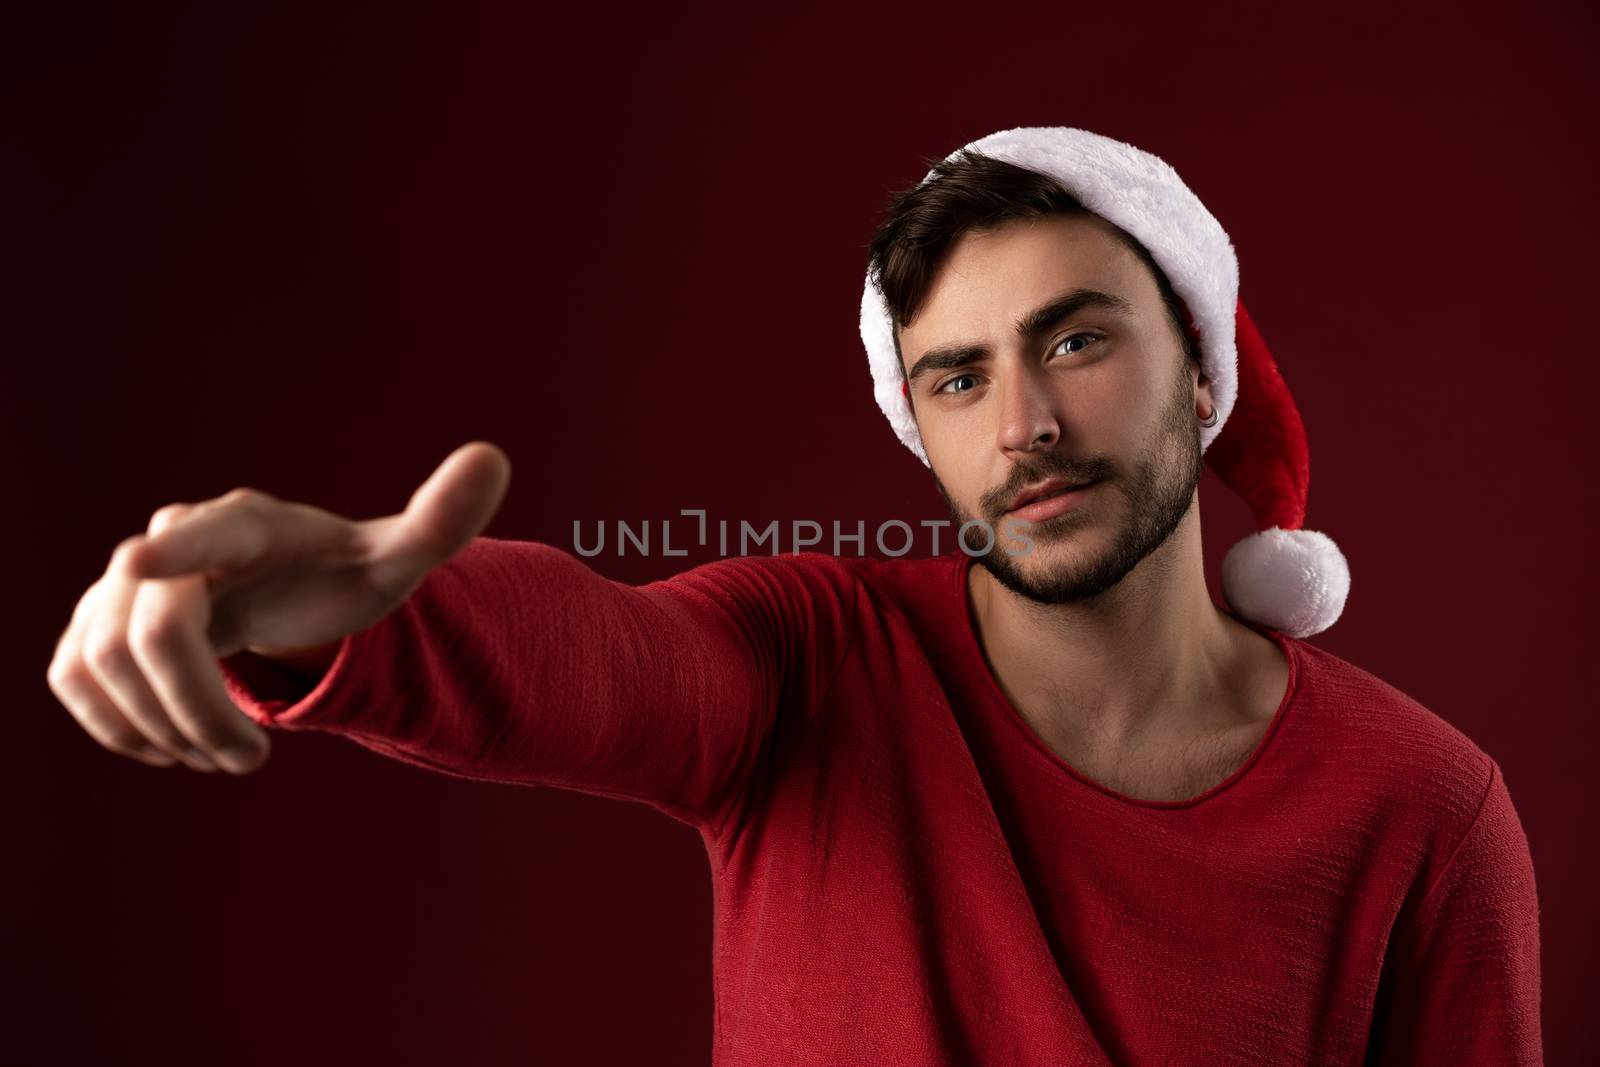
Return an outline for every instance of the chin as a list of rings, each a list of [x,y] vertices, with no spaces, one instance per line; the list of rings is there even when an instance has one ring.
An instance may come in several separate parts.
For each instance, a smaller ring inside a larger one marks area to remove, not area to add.
[[[981,558],[981,562],[996,580],[1016,594],[1039,603],[1054,604],[1073,602],[1096,596],[1115,584],[1123,576],[1111,562],[1096,555],[1096,547],[1085,544],[1082,533],[1061,520],[1069,516],[1037,525],[1029,534],[1034,543],[1027,555],[1009,556],[1001,549]]]

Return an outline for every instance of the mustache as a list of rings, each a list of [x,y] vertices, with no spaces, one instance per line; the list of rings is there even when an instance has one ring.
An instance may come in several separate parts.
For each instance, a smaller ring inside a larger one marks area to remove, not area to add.
[[[980,497],[980,506],[986,514],[998,518],[1004,514],[1010,502],[1027,486],[1052,477],[1059,477],[1075,483],[1103,480],[1111,475],[1110,464],[1103,458],[1076,460],[1051,453],[1036,457],[1027,462],[1014,465],[1005,483]]]

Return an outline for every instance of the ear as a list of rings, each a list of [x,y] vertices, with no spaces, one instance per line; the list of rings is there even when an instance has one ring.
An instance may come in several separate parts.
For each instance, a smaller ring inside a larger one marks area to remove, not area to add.
[[[1212,379],[1202,371],[1198,375],[1195,385],[1196,395],[1196,416],[1202,403],[1206,410],[1215,410],[1215,401],[1212,391]],[[1199,368],[1198,361],[1188,360],[1191,366]]]

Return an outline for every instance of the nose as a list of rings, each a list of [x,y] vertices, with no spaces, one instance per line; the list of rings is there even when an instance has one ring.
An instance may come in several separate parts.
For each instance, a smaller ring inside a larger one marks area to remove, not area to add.
[[[1060,438],[1061,427],[1056,415],[1054,401],[1046,385],[1027,369],[1014,369],[999,384],[1000,393],[998,443],[1002,451],[1011,454],[1048,450],[1055,447]]]

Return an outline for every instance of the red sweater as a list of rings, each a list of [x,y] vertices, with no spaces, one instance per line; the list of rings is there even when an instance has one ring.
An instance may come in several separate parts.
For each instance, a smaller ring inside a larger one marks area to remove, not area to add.
[[[349,639],[311,692],[247,653],[222,661],[230,693],[263,725],[338,733],[394,758],[464,777],[565,788],[643,802],[700,830],[714,870],[715,1062],[720,1065],[1147,1064],[1540,1064],[1538,908],[1528,845],[1498,764],[1443,719],[1372,675],[1315,646],[1257,626],[1287,653],[1289,689],[1252,756],[1226,780],[1185,802],[1135,800],[1085,778],[1047,749],[1002,695],[977,644],[966,605],[966,555],[890,561],[808,554],[720,559],[643,587],[612,581],[551,545],[481,538],[427,578],[395,614]]]

